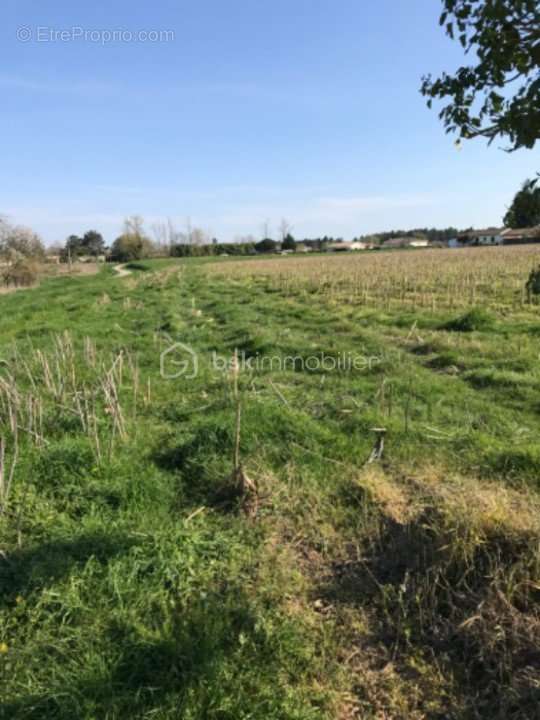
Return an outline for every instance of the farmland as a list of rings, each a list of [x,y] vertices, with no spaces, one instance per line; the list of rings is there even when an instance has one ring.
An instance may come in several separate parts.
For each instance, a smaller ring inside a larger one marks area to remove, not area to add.
[[[142,262],[127,277],[116,277],[108,267],[93,277],[59,277],[0,299],[0,503],[0,655],[3,713],[10,718],[311,719],[320,718],[534,718],[539,704],[540,583],[539,306],[524,290],[529,274],[540,262],[540,249],[532,246],[367,253],[358,255]]]
[[[527,303],[526,284],[529,273],[540,264],[540,248],[536,245],[514,247],[469,248],[464,252],[437,249],[415,252],[321,255],[308,258],[290,259],[285,263],[262,260],[249,263],[221,264],[213,268],[217,273],[239,277],[265,277],[272,288],[286,292],[290,290],[339,299],[355,304],[398,309],[453,309],[481,304],[496,309],[517,309]]]

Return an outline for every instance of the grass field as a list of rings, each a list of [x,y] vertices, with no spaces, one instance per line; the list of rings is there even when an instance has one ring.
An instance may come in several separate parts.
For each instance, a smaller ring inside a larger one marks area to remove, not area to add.
[[[109,268],[92,277],[49,279],[34,289],[0,297],[0,607],[0,700],[4,718],[240,720],[537,718],[540,699],[540,366],[540,308],[523,291],[530,270],[540,262],[540,249],[529,247],[378,253],[354,256],[138,263],[129,277],[117,278]]]

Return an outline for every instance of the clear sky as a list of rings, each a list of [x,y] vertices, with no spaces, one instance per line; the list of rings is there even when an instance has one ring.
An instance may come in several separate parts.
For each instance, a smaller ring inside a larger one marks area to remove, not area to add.
[[[339,235],[349,237],[379,230],[423,226],[482,226],[498,224],[517,187],[540,167],[538,151],[521,150],[510,155],[477,139],[458,152],[433,111],[428,111],[419,89],[423,73],[454,69],[464,60],[460,47],[446,38],[438,24],[439,0],[268,0],[155,0],[141,3],[130,0],[2,0],[0,11],[0,127],[1,147],[0,210],[14,222],[32,226],[50,243],[95,227],[110,241],[119,233],[124,215],[141,214],[150,226],[160,218],[173,217],[180,226],[187,217],[224,241],[249,232],[259,236],[266,218],[275,229],[283,215],[292,223],[295,236]],[[161,41],[138,36],[139,32],[162,32]],[[110,32],[121,30],[125,37],[110,41]]]

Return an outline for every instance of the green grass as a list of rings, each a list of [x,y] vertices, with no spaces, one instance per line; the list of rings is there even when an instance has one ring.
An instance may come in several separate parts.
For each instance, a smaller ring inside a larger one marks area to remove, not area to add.
[[[93,278],[48,280],[40,288],[0,297],[0,376],[13,379],[21,396],[42,398],[42,443],[23,428],[18,432],[21,449],[8,506],[0,521],[0,575],[2,710],[8,718],[87,718],[290,719],[376,717],[406,718],[533,717],[538,700],[534,662],[538,615],[538,534],[528,512],[516,512],[516,502],[535,509],[540,474],[537,321],[534,313],[495,318],[482,312],[456,317],[443,313],[380,312],[307,294],[271,292],[264,279],[238,280],[207,275],[204,261],[143,262],[128,279],[115,279],[109,268]],[[255,499],[238,496],[232,480],[237,408],[233,374],[215,369],[214,354],[228,363],[237,349],[245,359],[279,358],[285,366],[243,368],[237,378],[242,410],[240,454],[245,471],[258,487]],[[198,355],[198,376],[168,380],[160,376],[160,353],[173,340],[189,345]],[[117,385],[126,435],[120,438],[100,384],[120,351],[126,367]],[[306,359],[322,355],[336,359],[348,353],[374,360],[358,371],[305,368]],[[74,408],[82,389],[94,401],[100,453]],[[47,388],[38,351],[62,368],[73,367],[74,380],[54,383],[59,397]],[[365,466],[375,443],[374,426],[388,429],[381,463]],[[58,335],[68,332],[73,348],[73,363],[58,359]],[[10,438],[5,397],[0,406],[0,433]],[[92,366],[85,339],[90,338],[99,360]],[[488,632],[498,622],[499,635]]]

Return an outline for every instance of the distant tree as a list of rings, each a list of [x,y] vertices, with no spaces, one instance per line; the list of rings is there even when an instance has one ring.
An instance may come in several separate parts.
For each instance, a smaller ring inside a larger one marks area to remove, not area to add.
[[[267,219],[262,223],[261,227],[262,235],[262,239],[270,239],[271,237],[270,221]]]
[[[193,240],[192,233],[192,226],[191,219],[189,216],[186,218],[185,225],[185,231],[186,243],[188,244],[192,244]]]
[[[157,249],[161,249],[170,250],[171,243],[169,239],[168,224],[165,222],[159,222],[152,225],[152,231],[154,238]]]
[[[275,252],[279,244],[274,240],[270,238],[265,238],[260,241],[254,245],[256,251],[262,253],[271,253]]]
[[[290,235],[292,229],[292,225],[288,221],[287,219],[283,218],[282,219],[279,226],[279,236],[282,243],[288,235]]]
[[[61,252],[61,262],[70,262],[77,259],[82,253],[82,238],[76,235],[70,235],[67,239],[64,247]]]
[[[0,215],[0,248],[4,245],[5,240],[8,236],[11,227],[7,219],[4,215]]]
[[[251,233],[246,235],[239,235],[235,236],[233,244],[237,245],[246,244],[253,245],[257,242],[255,237]],[[228,242],[227,245],[231,245]]]
[[[141,259],[147,257],[152,253],[153,245],[151,241],[146,235],[144,231],[144,220],[139,216],[135,216],[128,217],[124,222],[124,232],[115,241],[111,249],[111,256],[114,261],[125,262]]]
[[[294,238],[291,233],[287,233],[287,235],[283,238],[282,243],[282,249],[285,250],[295,250],[296,246],[296,242]]]
[[[111,256],[114,261],[121,262],[127,262],[144,258],[148,256],[148,250],[143,237],[137,235],[123,234],[114,241],[111,250]]]
[[[538,0],[443,0],[443,11],[440,17],[440,24],[445,26],[446,34],[453,39],[456,35],[464,50],[474,56],[474,63],[460,68],[452,75],[444,73],[434,81],[429,74],[423,78],[421,93],[428,98],[428,107],[432,106],[433,99],[450,99],[449,103],[439,113],[447,132],[458,132],[461,138],[485,137],[491,142],[499,136],[508,138],[511,144],[510,151],[523,147],[532,148],[540,137],[540,5]]]
[[[210,238],[208,234],[202,229],[197,227],[191,228],[191,244],[199,246],[205,245],[210,243]]]
[[[93,256],[103,255],[105,252],[105,243],[101,234],[94,230],[90,230],[82,237],[82,249],[84,253]]]
[[[521,189],[515,196],[512,203],[505,216],[503,221],[505,226],[518,229],[528,227],[533,227],[540,224],[540,187],[537,180],[526,180]]]
[[[152,231],[157,249],[165,254],[170,253],[171,246],[182,243],[187,243],[187,239],[184,233],[178,231],[172,219],[168,218],[167,220],[158,222],[152,225]]]
[[[144,227],[144,220],[141,216],[137,215],[133,215],[128,217],[124,219],[124,235],[132,235],[141,237],[145,236]]]
[[[28,228],[20,226],[13,226],[4,219],[0,220],[0,255],[12,262],[19,257],[31,259],[38,261],[43,261],[45,257],[45,249],[43,243],[40,238],[35,232]]]

